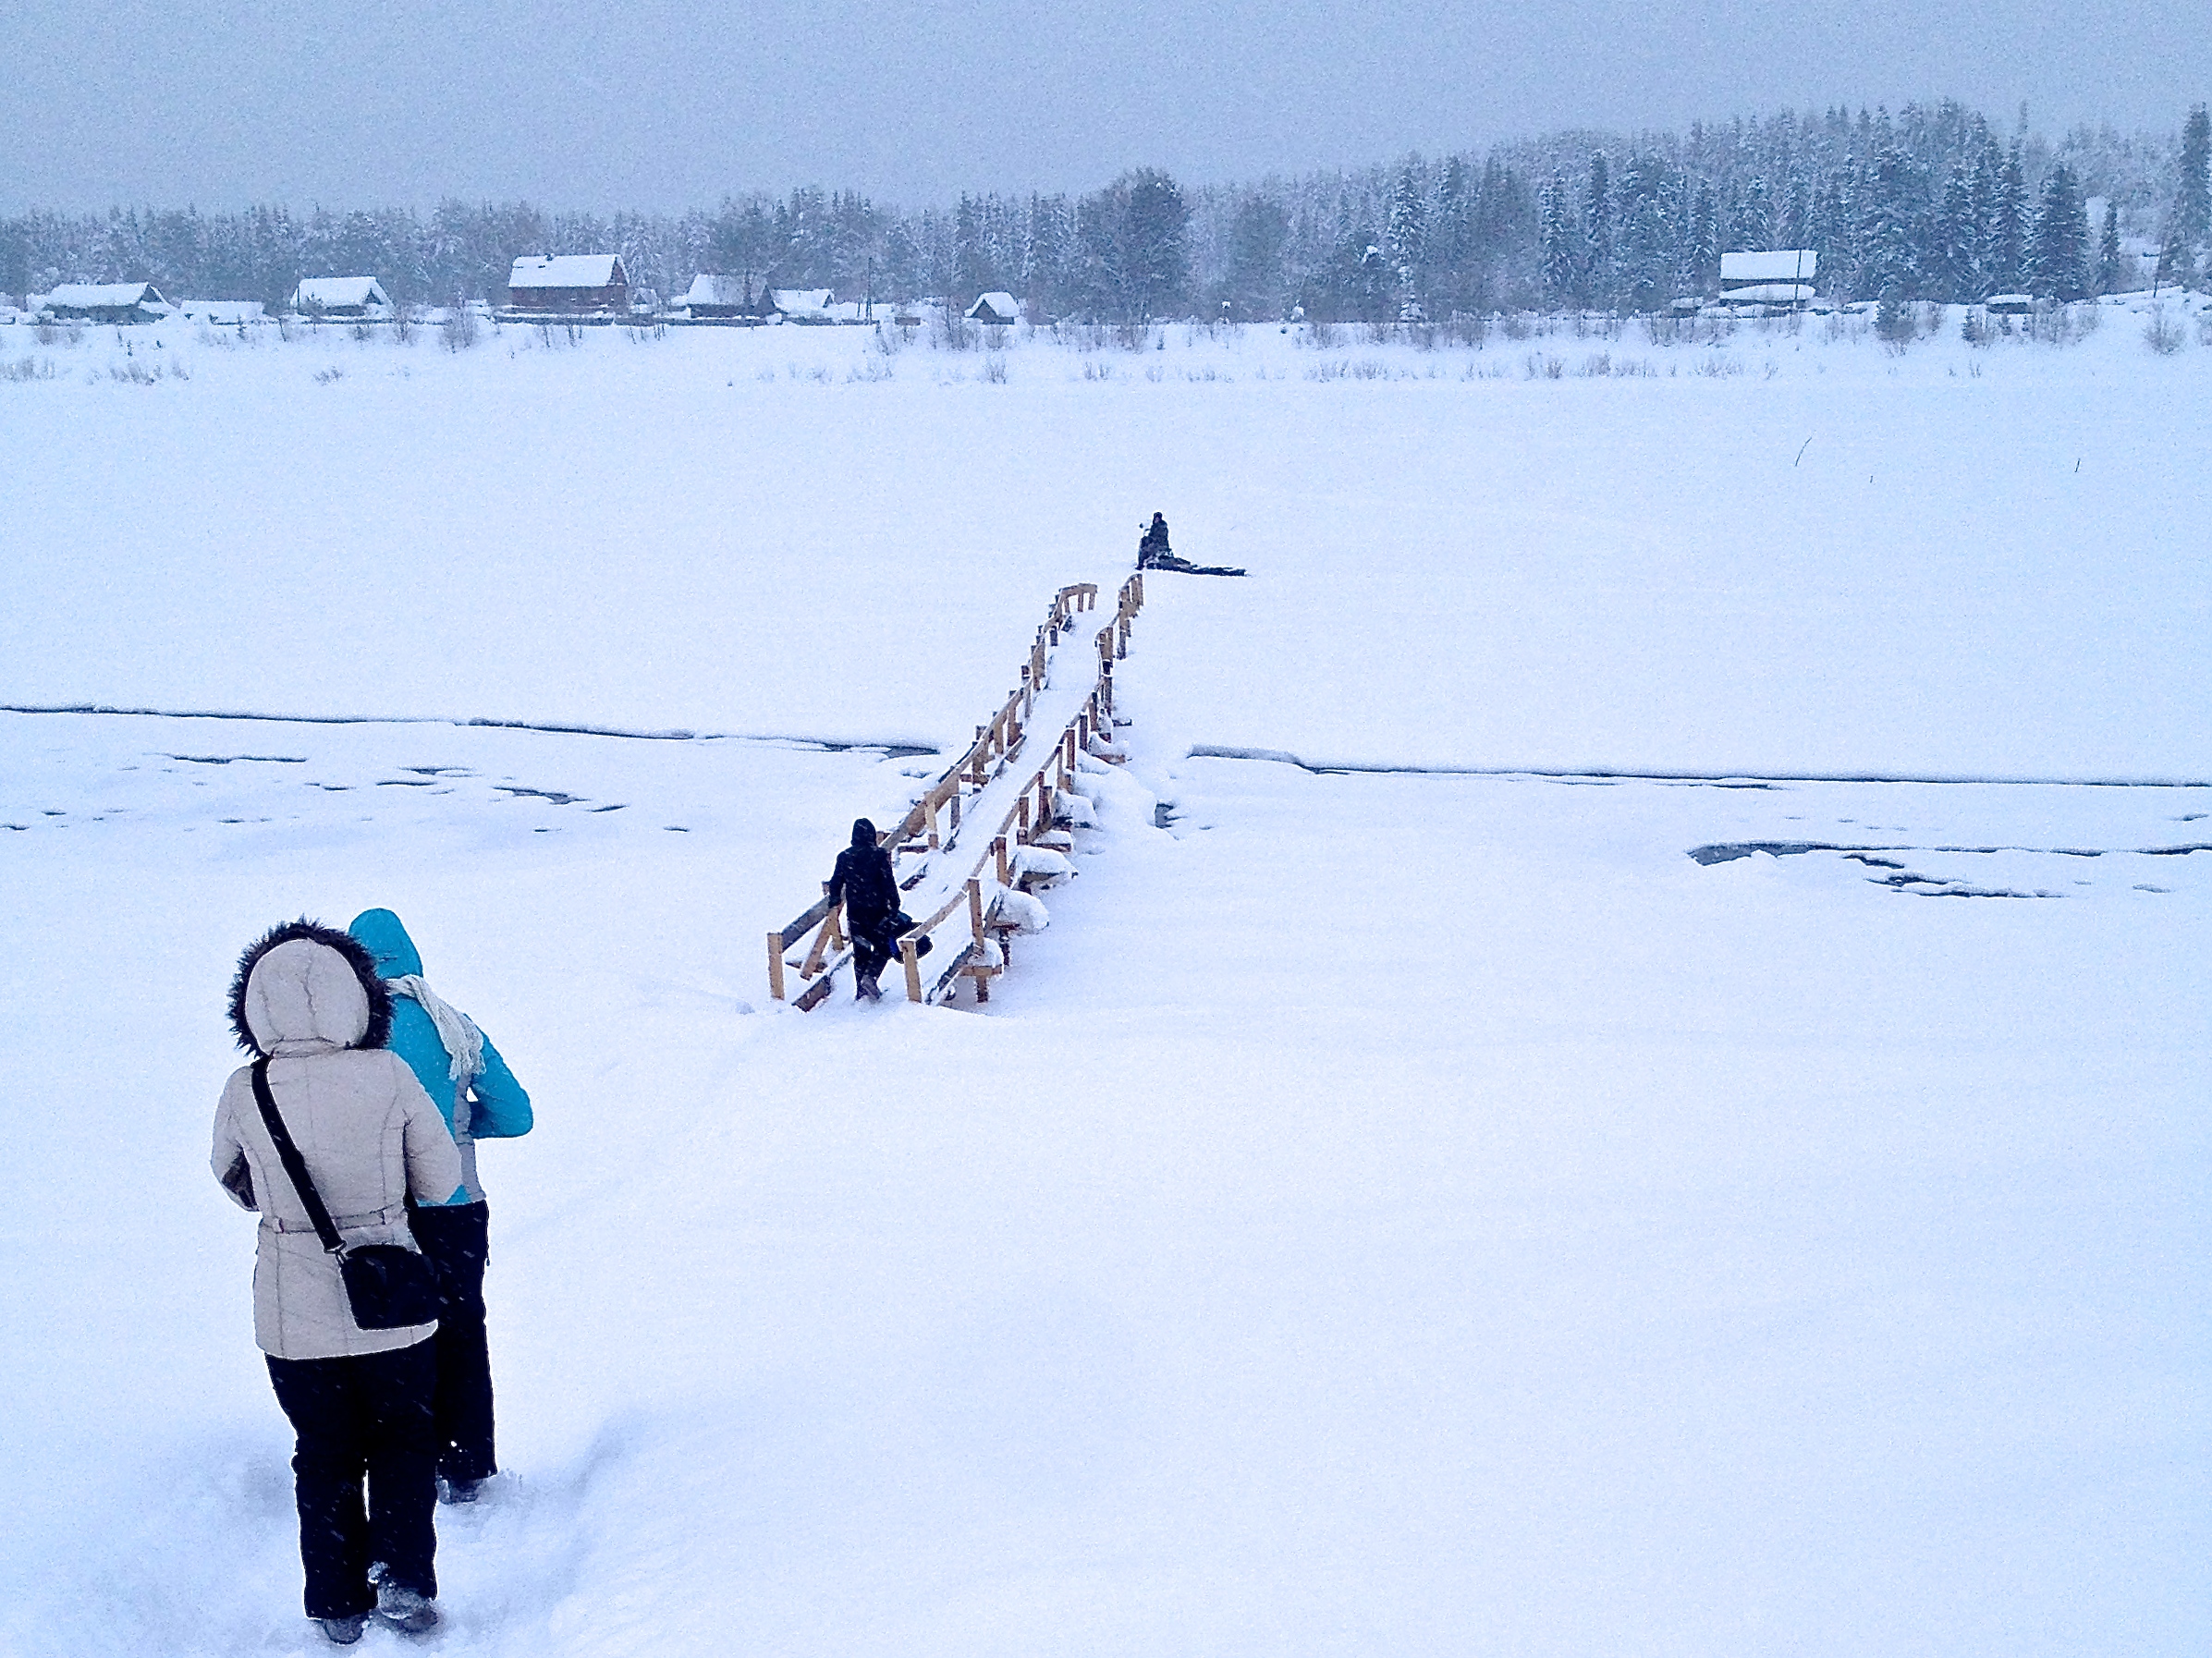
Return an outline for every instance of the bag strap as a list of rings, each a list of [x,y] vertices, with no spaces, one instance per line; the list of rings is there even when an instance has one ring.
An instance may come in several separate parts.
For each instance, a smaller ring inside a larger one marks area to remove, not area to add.
[[[268,1058],[263,1057],[251,1066],[252,1086],[261,1115],[285,1170],[307,1211],[324,1250],[337,1254],[343,1249],[340,1236],[275,1105],[267,1079]]]

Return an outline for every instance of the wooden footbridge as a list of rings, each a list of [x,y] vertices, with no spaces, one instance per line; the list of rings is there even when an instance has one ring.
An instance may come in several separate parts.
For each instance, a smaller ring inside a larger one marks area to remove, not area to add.
[[[1114,616],[1095,632],[1074,674],[1066,673],[1062,639],[1082,634],[1084,616],[1096,614],[1099,589],[1089,582],[1060,589],[1036,635],[1018,687],[977,734],[975,744],[930,786],[898,826],[878,838],[890,850],[908,912],[926,912],[898,941],[908,998],[913,1002],[946,1002],[969,980],[978,1002],[988,1001],[990,980],[1010,965],[1009,941],[1033,906],[1012,896],[1067,874],[1080,756],[1116,762],[1122,757],[1114,742],[1114,663],[1127,656],[1131,623],[1144,603],[1142,573],[1124,581]],[[852,957],[839,906],[825,896],[766,939],[770,994],[804,1010],[827,999],[835,975]],[[926,937],[933,945],[926,962],[919,945]],[[801,987],[789,994],[794,972]]]

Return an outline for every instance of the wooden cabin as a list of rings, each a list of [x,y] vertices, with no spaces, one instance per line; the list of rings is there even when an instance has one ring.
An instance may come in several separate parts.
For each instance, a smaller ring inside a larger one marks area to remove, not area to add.
[[[41,310],[57,319],[128,324],[154,323],[170,314],[173,310],[151,282],[110,284],[67,284],[58,286],[44,297]]]
[[[374,276],[302,278],[290,299],[289,309],[302,314],[338,318],[361,318],[389,315],[392,301]]]
[[[742,277],[699,273],[677,305],[694,318],[727,318],[749,317],[753,314],[753,300]]]
[[[989,326],[1005,326],[1020,321],[1021,307],[1012,295],[1003,291],[993,291],[982,294],[965,314],[967,318]]]
[[[836,321],[830,311],[833,289],[773,289],[768,292],[766,304],[763,308],[764,313],[779,315],[786,323],[817,325],[830,324]]]
[[[631,286],[619,257],[611,253],[556,256],[519,256],[512,262],[507,300],[511,310],[562,314],[629,311]]]
[[[1815,250],[1725,251],[1721,257],[1719,299],[1723,304],[1801,305],[1814,299],[1819,255]]]

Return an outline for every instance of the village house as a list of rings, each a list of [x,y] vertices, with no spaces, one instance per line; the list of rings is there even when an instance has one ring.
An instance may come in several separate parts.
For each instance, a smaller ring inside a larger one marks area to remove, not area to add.
[[[69,284],[58,286],[43,298],[40,310],[56,319],[133,324],[156,322],[170,314],[173,310],[151,282],[108,284]]]
[[[372,276],[311,277],[300,281],[290,299],[287,309],[302,314],[338,318],[361,318],[388,315],[392,302],[377,279]]]
[[[677,304],[693,318],[733,318],[749,317],[752,314],[753,303],[744,278],[719,274],[701,274],[695,275],[690,287]]]
[[[967,318],[989,326],[1011,325],[1020,320],[1021,309],[1019,301],[1004,290],[983,293],[965,313]]]
[[[1749,250],[1722,253],[1720,267],[1720,299],[1723,304],[1801,305],[1814,299],[1819,255],[1814,249],[1778,250]]]
[[[519,257],[513,262],[508,287],[508,304],[514,310],[553,314],[629,311],[630,300],[629,282],[618,255],[610,254]]]
[[[771,310],[785,322],[813,325],[828,324],[836,321],[830,310],[833,290],[827,289],[769,289],[767,310]]]

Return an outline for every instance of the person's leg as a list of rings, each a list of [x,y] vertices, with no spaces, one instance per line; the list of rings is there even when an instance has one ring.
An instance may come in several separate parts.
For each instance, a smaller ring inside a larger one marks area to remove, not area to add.
[[[417,1208],[411,1213],[415,1237],[439,1278],[443,1307],[435,1344],[437,1374],[434,1412],[438,1446],[438,1475],[453,1486],[472,1486],[495,1472],[493,1388],[489,1364],[483,1284],[488,1258],[488,1205],[481,1201],[470,1204]]]
[[[373,1556],[385,1567],[384,1580],[433,1599],[436,1595],[434,1509],[437,1449],[434,1417],[437,1363],[434,1342],[426,1339],[414,1345],[349,1361],[365,1366],[364,1401],[371,1429],[367,1462],[369,1494],[368,1531]]]
[[[863,938],[856,933],[854,937],[856,991],[862,994],[875,986],[887,957],[881,945],[872,938]]]
[[[365,1361],[348,1358],[289,1360],[270,1357],[267,1361],[276,1398],[297,1432],[294,1469],[307,1616],[321,1620],[358,1616],[373,1609],[376,1600],[369,1580],[370,1532],[361,1497],[367,1451],[356,1367]]]

